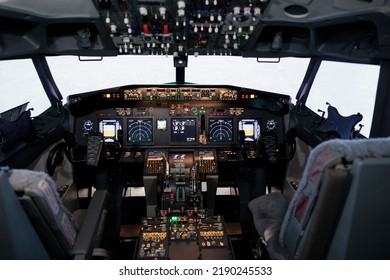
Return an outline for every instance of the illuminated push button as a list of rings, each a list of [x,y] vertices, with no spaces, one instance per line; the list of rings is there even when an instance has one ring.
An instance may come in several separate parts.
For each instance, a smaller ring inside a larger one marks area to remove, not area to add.
[[[146,24],[143,24],[143,32],[147,34],[149,33],[149,28],[148,24],[144,23]]]
[[[180,9],[176,12],[178,12],[178,16],[180,17],[184,17],[185,13],[185,10],[184,9]],[[177,21],[176,25],[179,26],[179,22]]]
[[[146,8],[147,7],[141,7],[140,6],[139,11],[142,17],[143,16],[147,16],[148,12]]]
[[[186,4],[185,1],[181,0],[177,2],[178,9],[185,9]]]
[[[117,31],[117,26],[115,24],[111,24],[110,27],[111,33],[116,33]]]
[[[164,34],[168,34],[169,33],[169,29],[168,24],[164,24],[163,28],[163,32]]]
[[[160,15],[164,18],[166,14],[166,7],[160,7],[159,9]]]
[[[107,11],[107,15],[105,20],[108,25],[111,21],[109,13],[109,11]]]

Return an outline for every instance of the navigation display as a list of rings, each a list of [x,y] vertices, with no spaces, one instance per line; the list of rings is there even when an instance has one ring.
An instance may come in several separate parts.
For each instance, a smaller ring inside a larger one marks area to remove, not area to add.
[[[256,119],[239,119],[238,124],[238,130],[243,130],[245,133],[245,141],[250,141],[248,142],[255,141],[256,141],[258,137],[259,137],[261,132],[260,129],[259,121]]]
[[[143,143],[152,142],[153,140],[153,119],[149,118],[136,118],[138,119],[129,118],[128,121],[128,131],[127,129],[128,141],[130,143]]]
[[[233,140],[233,120],[230,118],[210,118],[209,121],[209,141],[212,142],[232,142]]]
[[[171,142],[182,143],[195,142],[196,140],[196,119],[194,118],[172,118],[171,121]]]
[[[122,125],[120,120],[114,119],[104,119],[99,121],[99,132],[103,134],[104,139],[106,143],[117,141],[118,139],[118,131],[122,129]]]

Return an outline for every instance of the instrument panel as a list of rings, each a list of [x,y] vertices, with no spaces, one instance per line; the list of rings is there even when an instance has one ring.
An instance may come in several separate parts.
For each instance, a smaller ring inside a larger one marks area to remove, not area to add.
[[[239,108],[240,114],[223,113],[222,115],[214,112],[218,111],[210,103],[210,106],[200,106],[199,111],[204,110],[204,113],[183,115],[176,114],[172,114],[172,106],[167,104],[166,108],[158,107],[142,108],[148,112],[145,116],[138,116],[136,113],[129,116],[122,116],[116,113],[119,108],[111,108],[91,113],[77,119],[76,124],[76,134],[79,142],[83,143],[90,132],[99,132],[103,134],[105,142],[112,142],[117,141],[126,146],[143,146],[154,145],[158,146],[205,145],[210,145],[214,146],[223,145],[237,145],[239,140],[238,137],[238,131],[242,129],[245,133],[245,141],[255,142],[263,131],[275,131],[282,136],[284,129],[283,120],[280,116],[260,110],[247,109]],[[128,108],[134,112],[138,112],[140,108]],[[223,108],[225,112],[235,108]],[[179,106],[185,106],[184,103]]]
[[[259,91],[248,90],[244,94],[241,88],[229,87],[187,87],[154,86],[150,87],[137,87],[121,89],[113,89],[71,96],[69,100],[71,113],[74,113],[75,123],[74,130],[78,144],[87,145],[87,136],[93,132],[101,132],[106,143],[119,142],[124,148],[148,148],[152,146],[157,148],[204,147],[240,147],[239,131],[245,131],[245,142],[256,142],[263,132],[272,131],[276,133],[279,139],[283,140],[285,128],[284,123],[284,117],[286,111],[276,111],[273,107],[277,104],[288,103],[288,98],[281,95],[270,96]]]

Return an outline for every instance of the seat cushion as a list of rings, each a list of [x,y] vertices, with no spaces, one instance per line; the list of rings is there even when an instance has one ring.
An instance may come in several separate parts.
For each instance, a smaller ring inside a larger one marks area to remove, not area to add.
[[[280,221],[284,216],[286,212],[288,204],[286,199],[281,193],[277,192],[273,192],[256,198],[249,202],[248,206],[252,214],[256,230],[259,235],[263,236],[266,229],[275,223]]]

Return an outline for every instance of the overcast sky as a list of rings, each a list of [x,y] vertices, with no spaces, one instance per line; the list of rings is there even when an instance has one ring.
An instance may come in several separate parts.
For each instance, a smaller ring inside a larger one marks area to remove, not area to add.
[[[48,62],[55,80],[63,96],[65,102],[68,95],[118,86],[134,84],[161,84],[175,81],[175,70],[172,57],[158,56],[120,56],[105,58],[101,61],[80,62],[77,57],[49,57]],[[207,85],[224,84],[244,87],[290,95],[294,101],[297,92],[304,76],[309,60],[305,59],[290,58],[282,59],[280,63],[258,63],[254,58],[248,58],[217,56],[207,56],[203,57],[189,57],[188,66],[185,71],[186,82],[190,82]],[[307,105],[315,111],[319,109],[326,110],[326,101],[338,108],[340,113],[345,116],[360,112],[364,116],[362,124],[364,124],[363,133],[367,135],[370,130],[372,115],[379,72],[379,67],[375,66],[327,62],[322,65],[313,87]],[[30,108],[35,108],[33,115],[37,115],[48,107],[49,103],[38,78],[31,60],[15,60],[13,61],[0,61],[0,113],[30,100]]]

